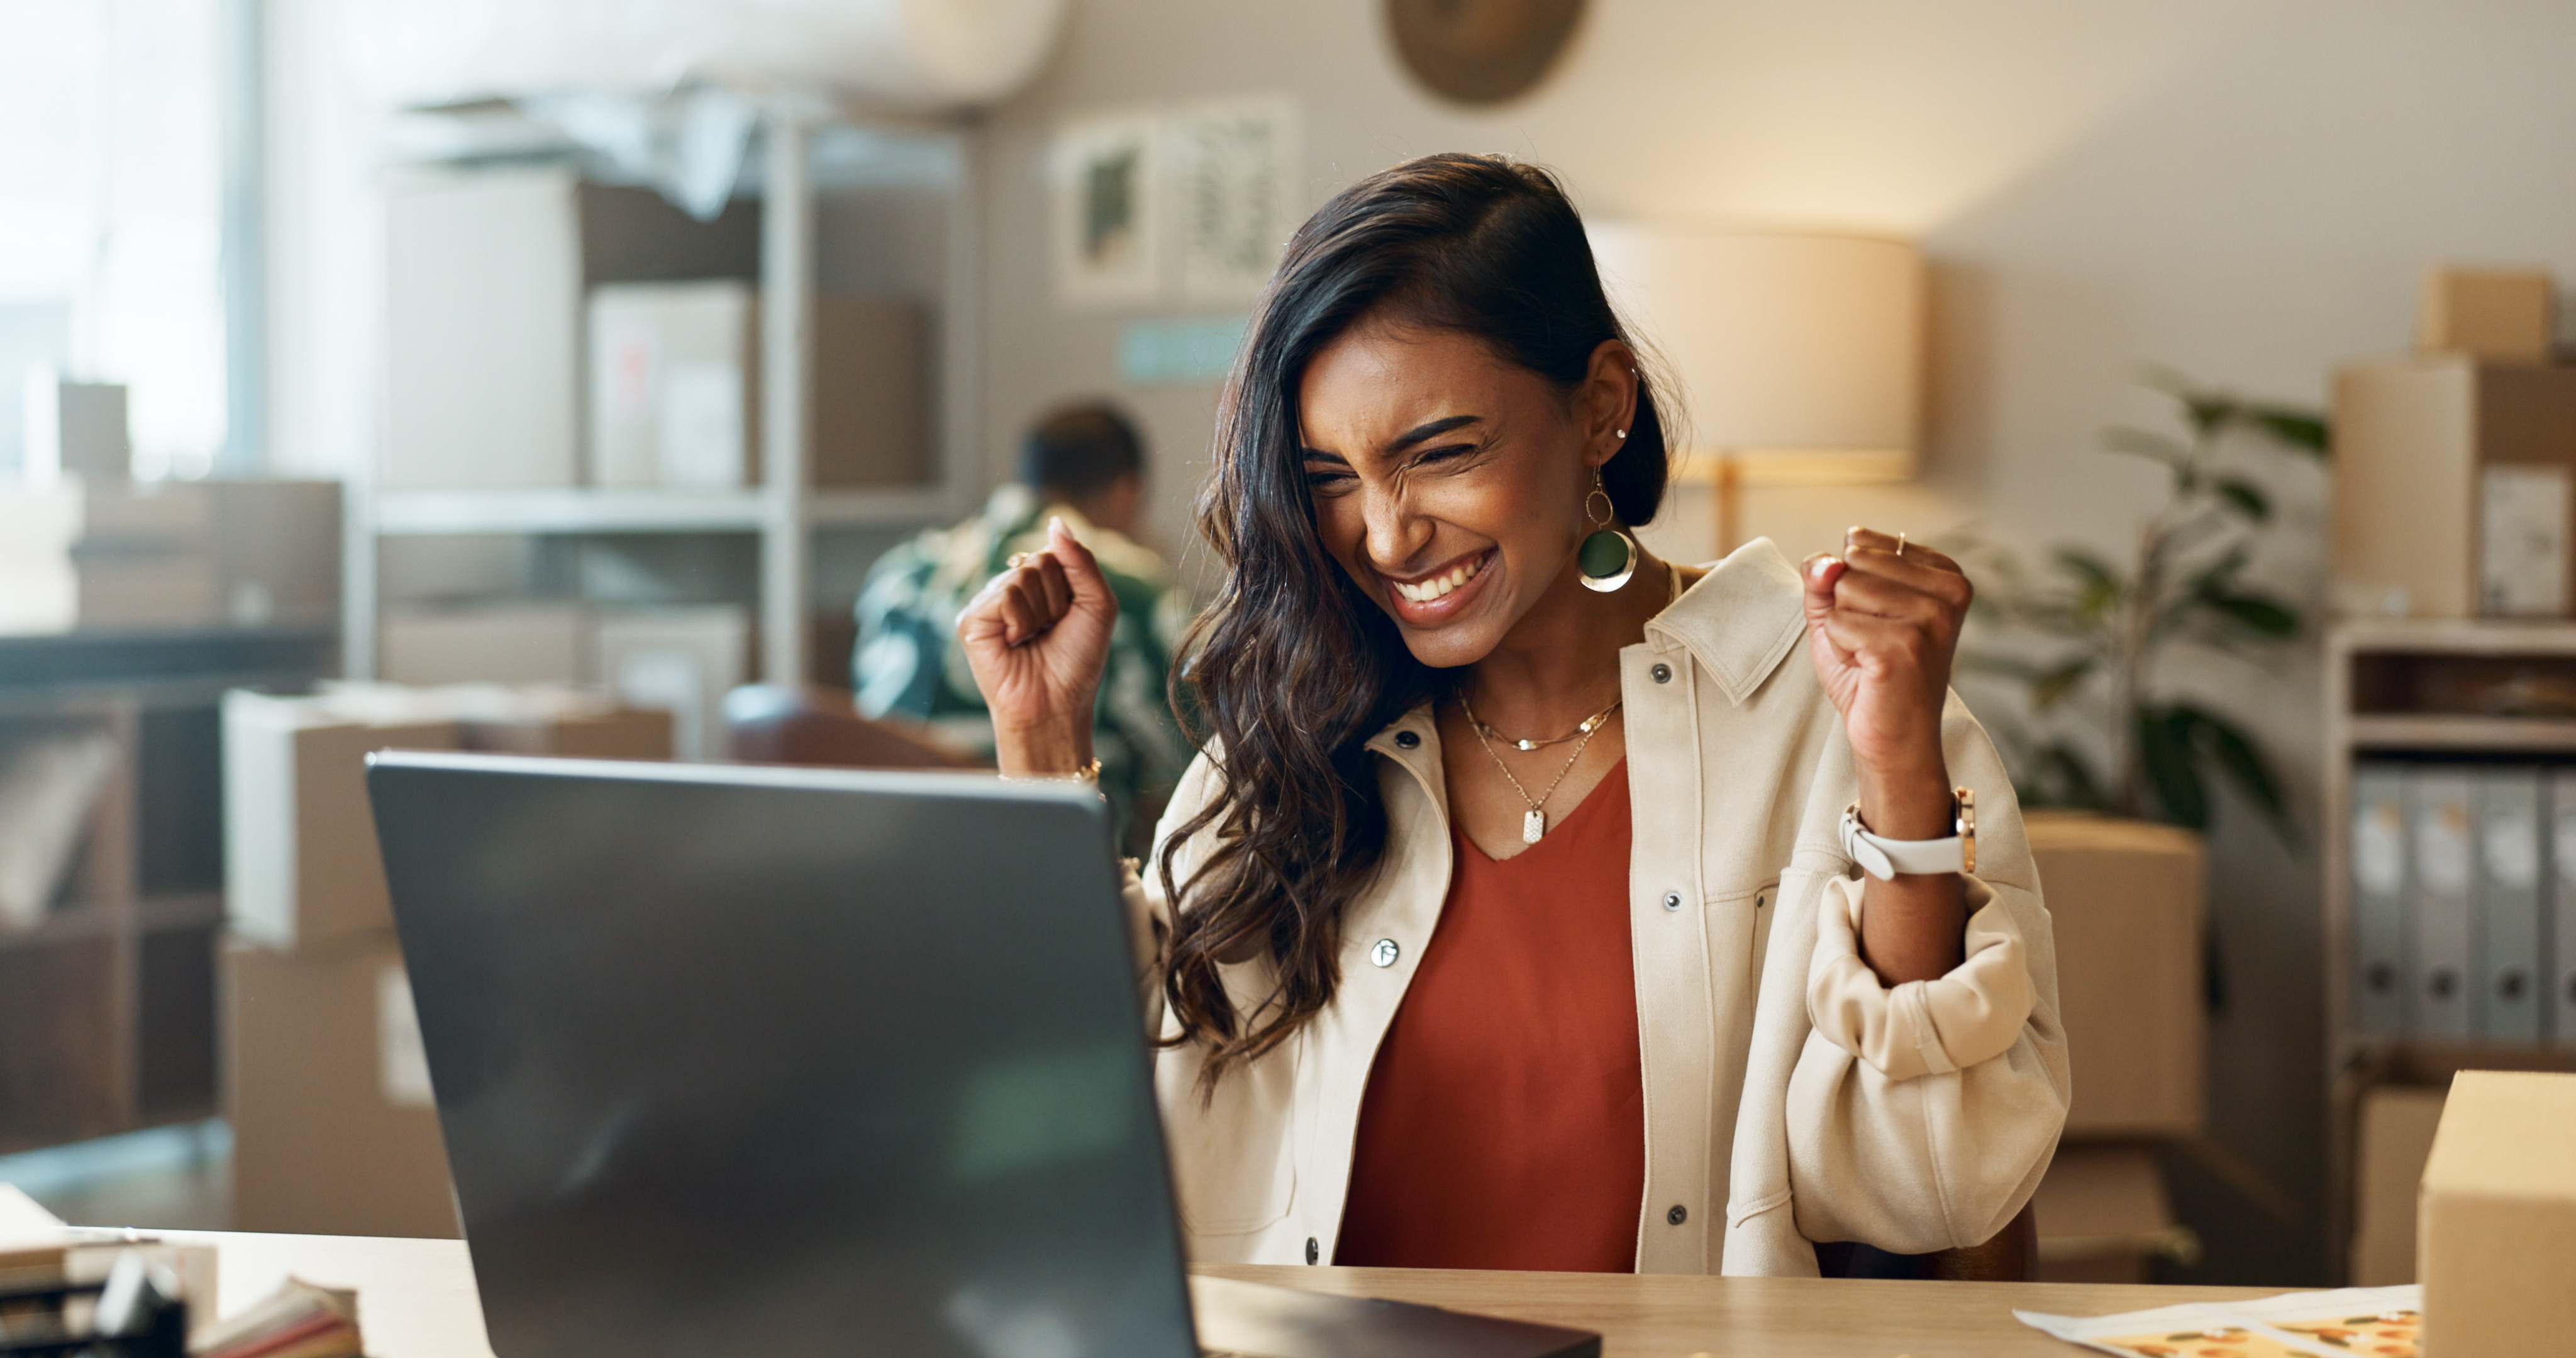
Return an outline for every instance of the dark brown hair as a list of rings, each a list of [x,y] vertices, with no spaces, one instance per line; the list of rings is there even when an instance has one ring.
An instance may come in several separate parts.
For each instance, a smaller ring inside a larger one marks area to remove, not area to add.
[[[1206,1044],[1205,1082],[1275,1047],[1333,998],[1343,911],[1379,868],[1388,821],[1366,740],[1435,691],[1435,673],[1412,657],[1393,624],[1322,548],[1303,468],[1297,398],[1307,363],[1362,316],[1384,310],[1414,325],[1475,335],[1501,357],[1571,392],[1603,341],[1628,338],[1605,297],[1579,216],[1552,174],[1498,157],[1445,154],[1419,158],[1372,176],[1334,197],[1295,233],[1259,307],[1221,399],[1214,472],[1198,503],[1199,530],[1228,571],[1218,598],[1193,628],[1174,696],[1214,761],[1215,795],[1165,842],[1158,867],[1176,913],[1163,985],[1178,1044]],[[1642,378],[1626,440],[1601,477],[1622,523],[1650,521],[1665,492],[1669,461],[1656,404]],[[1273,964],[1275,988],[1239,1013],[1218,966],[1260,957]],[[1205,835],[1209,846],[1181,891],[1174,870],[1181,844]]]

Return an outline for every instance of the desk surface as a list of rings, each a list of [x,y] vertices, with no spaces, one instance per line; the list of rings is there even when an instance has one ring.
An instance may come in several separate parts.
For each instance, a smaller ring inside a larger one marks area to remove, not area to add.
[[[2104,1314],[2196,1300],[2251,1299],[2278,1290],[2066,1284],[1944,1283],[1220,1266],[1203,1272],[1327,1291],[1413,1301],[1585,1328],[1603,1333],[1607,1358],[1761,1357],[1766,1358],[2072,1358],[2081,1351],[2023,1326],[2010,1315],[2015,1308],[2079,1315]],[[289,1271],[319,1284],[358,1288],[369,1351],[376,1358],[491,1358],[462,1241],[164,1231],[166,1239],[219,1246],[221,1307],[227,1314],[268,1294]]]

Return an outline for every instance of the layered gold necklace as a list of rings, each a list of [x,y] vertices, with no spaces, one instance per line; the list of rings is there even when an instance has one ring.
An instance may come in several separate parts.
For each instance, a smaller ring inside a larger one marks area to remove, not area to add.
[[[1549,828],[1544,806],[1575,763],[1579,761],[1592,738],[1625,701],[1621,699],[1582,720],[1575,730],[1559,737],[1543,739],[1514,739],[1502,736],[1477,717],[1462,685],[1458,690],[1459,702],[1481,746],[1527,806],[1523,822],[1522,837],[1524,844],[1537,845]],[[1527,752],[1571,741],[1576,742],[1576,748],[1539,796],[1533,797],[1502,759],[1492,743],[1501,738],[1520,751]]]

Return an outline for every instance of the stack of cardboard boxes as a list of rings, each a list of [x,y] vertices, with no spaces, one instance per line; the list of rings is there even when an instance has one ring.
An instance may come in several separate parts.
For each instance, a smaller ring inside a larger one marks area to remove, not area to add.
[[[428,690],[346,685],[309,698],[230,693],[224,707],[227,892],[231,931],[222,962],[223,1086],[234,1136],[233,1224],[246,1231],[453,1237],[457,1231],[445,1160],[364,785],[364,757],[379,749],[478,749],[585,757],[660,759],[670,756],[671,716],[568,691],[483,686]]]
[[[2051,916],[2062,1019],[2074,1075],[2074,1098],[2060,1147],[2034,1202],[2039,1244],[2038,1277],[2051,1281],[2148,1282],[2159,1258],[2186,1264],[2197,1257],[2198,1240],[2174,1218],[2160,1163],[2161,1144],[2199,1136],[2204,1122],[2203,968],[2204,858],[2199,836],[2173,827],[2069,813],[2032,812],[2026,826]]]
[[[25,634],[101,628],[192,628],[234,626],[333,626],[338,621],[341,544],[340,487],[337,482],[225,481],[138,483],[100,478],[0,489],[0,633]]]

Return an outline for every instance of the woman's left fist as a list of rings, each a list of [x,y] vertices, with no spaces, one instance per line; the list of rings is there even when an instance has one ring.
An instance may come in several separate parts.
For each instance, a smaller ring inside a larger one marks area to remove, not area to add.
[[[1879,775],[1945,777],[1940,725],[1956,643],[1974,590],[1956,562],[1938,551],[1857,526],[1848,531],[1842,557],[1819,553],[1803,562],[1804,607],[1813,660],[1821,683],[1843,718],[1855,758],[1865,771]]]

